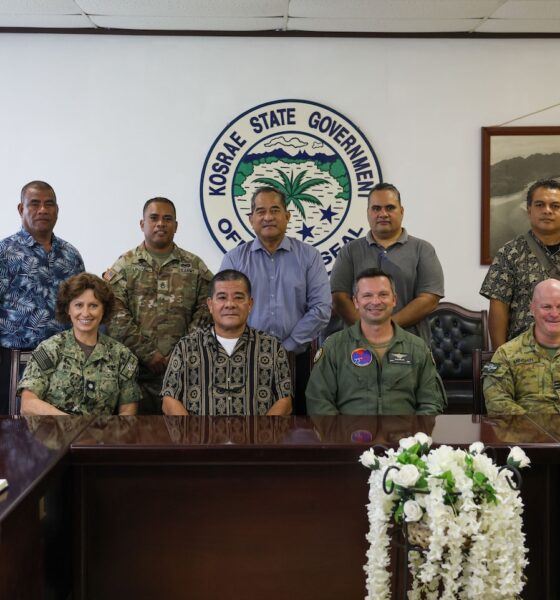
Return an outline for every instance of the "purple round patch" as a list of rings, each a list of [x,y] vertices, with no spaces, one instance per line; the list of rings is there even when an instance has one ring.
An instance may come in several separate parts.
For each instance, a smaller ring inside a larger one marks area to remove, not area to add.
[[[370,350],[362,348],[358,348],[352,352],[351,357],[352,362],[357,366],[362,367],[368,366],[372,362],[373,358],[372,352]]]

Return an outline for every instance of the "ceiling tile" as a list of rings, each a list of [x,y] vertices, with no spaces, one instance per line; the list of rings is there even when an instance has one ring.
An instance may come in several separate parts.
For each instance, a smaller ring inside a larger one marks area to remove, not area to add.
[[[560,19],[560,0],[508,0],[492,15],[493,18],[506,19],[526,19],[530,20],[553,19]]]
[[[357,19],[315,19],[289,18],[287,27],[291,31],[320,31],[348,33],[352,32],[397,33],[415,33],[468,32],[475,28],[482,23],[482,19]]]
[[[0,15],[32,15],[36,14],[43,15],[55,14],[60,15],[72,15],[81,14],[81,10],[73,0],[0,0]]]
[[[94,28],[90,20],[86,17],[82,15],[31,15],[27,16],[15,15],[0,15],[0,28],[43,28],[47,29],[54,28],[56,29],[61,28],[69,29],[76,28]]]
[[[392,18],[419,19],[444,19],[481,18],[490,16],[505,0],[347,0],[343,2],[339,0],[290,0],[289,17],[336,18],[352,18],[361,19],[370,17],[387,19]]]
[[[245,17],[280,17],[286,15],[288,8],[288,0],[145,0],[77,0],[82,9],[89,14],[109,16],[144,16],[167,17],[179,16],[194,17],[215,17],[219,18],[230,17],[238,18]]]
[[[528,19],[524,20],[518,19],[487,19],[481,26],[476,29],[476,32],[485,33],[560,33],[560,19]]]
[[[213,31],[268,31],[284,28],[284,18],[233,18],[177,17],[151,17],[103,16],[90,16],[91,20],[99,27],[121,29],[156,30]]]

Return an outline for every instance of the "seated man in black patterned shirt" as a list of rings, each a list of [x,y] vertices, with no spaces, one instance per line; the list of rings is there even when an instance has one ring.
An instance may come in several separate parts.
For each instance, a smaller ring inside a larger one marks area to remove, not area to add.
[[[215,275],[209,284],[207,304],[214,321],[213,325],[196,331],[180,339],[173,350],[164,379],[162,390],[164,415],[288,415],[292,409],[290,371],[286,352],[276,338],[247,326],[247,320],[252,306],[251,285],[246,275],[234,270],[224,270]]]

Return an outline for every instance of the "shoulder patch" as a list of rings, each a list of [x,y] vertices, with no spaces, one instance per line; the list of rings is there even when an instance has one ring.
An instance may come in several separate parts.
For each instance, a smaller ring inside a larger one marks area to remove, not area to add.
[[[109,268],[103,273],[102,278],[107,281],[109,282],[116,276],[116,272],[113,269]]]
[[[33,357],[42,371],[46,371],[54,369],[55,365],[49,355],[44,348],[40,347],[33,352]]]
[[[123,268],[116,263],[116,264],[109,268],[102,274],[102,278],[106,281],[112,285],[122,280],[124,275]]]
[[[323,348],[319,348],[316,353],[313,360],[314,364],[318,362],[321,358],[323,354]]]
[[[495,373],[500,367],[500,365],[496,363],[491,362],[487,362],[489,363],[484,364],[481,370],[481,375],[487,375]]]
[[[128,359],[122,368],[121,371],[122,376],[126,379],[131,379],[134,375],[137,365],[137,360],[134,355],[130,355]]]

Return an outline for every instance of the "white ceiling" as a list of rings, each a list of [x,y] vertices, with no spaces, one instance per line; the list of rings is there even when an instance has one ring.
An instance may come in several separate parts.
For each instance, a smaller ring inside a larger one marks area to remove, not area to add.
[[[391,34],[463,34],[472,33],[495,34],[560,34],[560,0],[0,0],[0,28],[111,30],[151,30],[195,32],[205,31],[222,32],[305,32]]]

